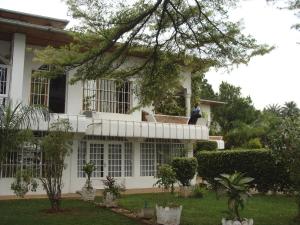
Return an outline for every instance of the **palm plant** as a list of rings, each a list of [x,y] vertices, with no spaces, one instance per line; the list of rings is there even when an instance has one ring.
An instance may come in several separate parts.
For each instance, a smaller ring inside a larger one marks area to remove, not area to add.
[[[248,191],[249,189],[249,183],[253,181],[254,179],[250,177],[245,177],[245,174],[238,172],[236,172],[232,174],[221,174],[219,178],[215,178],[215,179],[222,187],[227,195],[228,199],[228,213],[231,218],[229,219],[233,219],[241,221],[239,210],[244,208],[244,205],[247,199],[250,195]]]
[[[48,118],[48,114],[44,108],[25,105],[21,103],[14,105],[10,101],[5,105],[1,105],[0,108],[0,166],[7,152],[11,149],[17,148],[20,144],[29,139],[31,135],[30,129],[31,125],[37,123],[40,117]]]

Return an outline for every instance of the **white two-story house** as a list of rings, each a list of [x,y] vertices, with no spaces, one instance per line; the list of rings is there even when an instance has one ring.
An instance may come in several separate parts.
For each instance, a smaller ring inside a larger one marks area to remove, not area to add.
[[[154,177],[158,165],[169,162],[172,157],[179,156],[193,157],[193,142],[197,140],[207,140],[209,131],[207,125],[188,125],[187,123],[190,112],[191,84],[191,74],[188,68],[182,68],[182,85],[184,89],[186,108],[186,117],[179,117],[155,114],[151,106],[132,111],[130,110],[139,103],[133,92],[135,80],[127,81],[121,88],[112,80],[95,80],[80,82],[70,86],[69,82],[73,75],[72,71],[55,79],[39,78],[32,77],[34,70],[47,70],[48,66],[35,63],[33,49],[39,49],[49,45],[56,47],[69,43],[70,38],[64,29],[69,21],[0,9],[0,104],[4,104],[9,101],[26,104],[47,106],[52,113],[51,121],[47,122],[42,121],[38,124],[32,127],[36,134],[41,135],[47,131],[50,123],[58,118],[65,118],[69,120],[73,128],[74,136],[72,152],[66,159],[66,167],[63,177],[64,184],[63,193],[74,193],[84,185],[86,179],[82,168],[86,162],[93,162],[96,166],[96,170],[93,174],[93,185],[99,189],[103,189],[102,180],[108,175],[114,177],[120,182],[124,183],[127,189],[152,188],[155,181]],[[17,169],[28,167],[33,170],[36,177],[42,175],[43,165],[43,153],[39,146],[29,145],[24,147],[19,151],[11,150],[4,161],[0,170],[0,195],[11,195],[14,193],[9,189]],[[45,194],[40,184],[37,194]],[[133,56],[131,60],[139,60]]]

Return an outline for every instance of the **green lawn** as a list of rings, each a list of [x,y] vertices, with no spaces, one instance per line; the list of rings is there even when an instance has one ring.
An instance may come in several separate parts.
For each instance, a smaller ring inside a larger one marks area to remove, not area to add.
[[[62,213],[54,214],[50,214],[45,211],[50,207],[47,199],[36,199],[34,200],[22,200],[0,201],[0,225],[118,225],[137,225],[138,223],[123,216],[114,213],[106,209],[97,208],[91,203],[84,202],[79,200],[63,199],[63,208],[67,210]],[[174,197],[169,194],[149,194],[129,195],[125,196],[120,200],[120,204],[124,207],[134,211],[144,206],[146,200],[149,206],[154,206],[156,202],[162,203],[167,201],[179,203],[183,205],[182,225],[219,225],[221,219],[224,214],[222,213],[226,207],[226,198],[216,200],[214,193],[206,193],[202,199],[198,199],[192,198],[186,199]],[[250,199],[245,209],[242,213],[243,216],[251,217],[255,219],[255,225],[287,225],[291,224],[292,219],[296,214],[296,205],[293,198],[282,196],[264,196],[258,195]]]
[[[174,197],[169,194],[150,194],[134,195],[124,196],[119,203],[124,207],[133,211],[144,206],[145,200],[150,207],[154,207],[155,203],[158,202],[162,203],[168,201],[179,203],[183,205],[183,212],[181,221],[183,225],[219,225],[221,219],[224,214],[223,211],[226,210],[226,199],[224,198],[217,200],[214,193],[206,193],[202,199],[189,198],[189,199],[178,198]],[[257,195],[250,199],[249,200],[244,211],[242,211],[242,216],[250,218],[254,218],[255,225],[287,225],[291,224],[292,219],[296,214],[296,204],[293,198],[282,196],[267,196]]]
[[[63,208],[67,210],[62,213],[54,214],[50,214],[45,211],[49,208],[49,204],[47,199],[36,199],[34,200],[22,200],[0,201],[0,225],[124,225],[134,225],[138,224],[138,223],[120,215],[118,215],[106,209],[96,208],[93,204],[85,202],[79,200],[63,199]]]

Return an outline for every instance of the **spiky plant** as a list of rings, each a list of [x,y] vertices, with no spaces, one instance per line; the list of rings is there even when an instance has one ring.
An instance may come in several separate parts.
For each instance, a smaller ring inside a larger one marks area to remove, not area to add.
[[[241,221],[240,213],[239,210],[244,208],[245,203],[248,197],[250,196],[249,191],[249,184],[255,179],[250,177],[245,177],[245,174],[238,172],[236,172],[232,174],[221,174],[220,177],[214,179],[221,185],[221,186],[224,191],[225,189],[225,192],[228,198],[228,214],[230,218],[228,219],[233,219]]]

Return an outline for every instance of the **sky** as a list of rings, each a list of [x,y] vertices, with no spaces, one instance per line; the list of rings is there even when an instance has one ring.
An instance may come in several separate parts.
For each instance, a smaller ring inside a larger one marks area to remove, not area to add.
[[[244,0],[230,15],[233,20],[243,20],[244,33],[250,34],[257,39],[259,43],[265,43],[277,47],[272,52],[266,55],[253,58],[248,65],[241,65],[229,72],[221,70],[216,71],[212,70],[207,73],[206,77],[216,92],[220,84],[224,81],[242,88],[242,95],[251,97],[256,108],[261,109],[270,104],[283,104],[288,101],[295,101],[300,107],[300,73],[299,68],[300,60],[300,43],[300,31],[292,30],[291,26],[299,21],[300,23],[300,18],[295,17],[292,11],[284,10],[280,10],[275,6],[268,4],[263,0]],[[58,18],[72,20],[68,15],[66,5],[60,0],[0,0],[0,8],[2,8]]]

